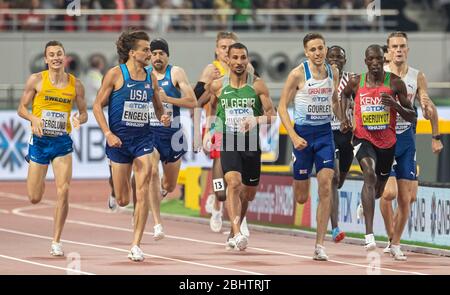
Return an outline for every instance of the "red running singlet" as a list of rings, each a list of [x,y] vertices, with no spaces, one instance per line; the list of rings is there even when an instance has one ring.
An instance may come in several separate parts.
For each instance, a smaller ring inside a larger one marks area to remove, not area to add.
[[[359,88],[356,94],[354,111],[355,117],[355,126],[354,135],[359,138],[367,140],[377,147],[383,149],[391,148],[396,142],[396,134],[395,130],[397,111],[393,108],[388,107],[382,104],[381,99],[381,93],[385,93],[393,96],[393,91],[390,87],[390,72],[385,72],[385,77],[383,85],[371,88],[366,86],[366,73],[362,73],[361,76]]]

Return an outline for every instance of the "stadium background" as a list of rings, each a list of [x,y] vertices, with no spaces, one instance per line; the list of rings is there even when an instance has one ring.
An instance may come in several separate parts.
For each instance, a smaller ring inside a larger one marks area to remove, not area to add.
[[[429,122],[419,121],[417,140],[417,155],[421,183],[417,202],[413,205],[412,213],[403,237],[407,240],[450,246],[450,112],[449,108],[450,68],[450,37],[446,31],[449,5],[444,1],[122,1],[34,1],[0,1],[0,63],[2,67],[0,74],[0,181],[25,180],[27,167],[23,157],[26,153],[29,130],[28,124],[14,113],[25,82],[29,74],[43,69],[43,48],[46,42],[54,39],[62,41],[69,56],[67,69],[89,84],[92,56],[103,56],[108,68],[118,63],[114,44],[121,30],[131,26],[147,30],[152,38],[163,37],[170,43],[171,63],[184,67],[192,84],[196,82],[202,69],[213,60],[216,31],[221,30],[236,30],[241,41],[248,46],[253,64],[269,86],[276,106],[284,80],[291,69],[304,57],[301,40],[307,31],[320,31],[325,37],[328,45],[341,45],[347,52],[347,71],[360,72],[365,69],[363,55],[365,48],[372,43],[385,45],[387,33],[393,30],[406,30],[409,34],[409,64],[422,70],[428,78],[430,95],[439,107],[441,132],[444,136],[444,150],[439,156],[431,155]],[[292,148],[283,129],[275,125],[274,132],[279,135],[268,146],[262,184],[255,200],[249,209],[249,221],[276,224],[296,228],[314,228],[317,199],[313,183],[311,200],[303,207],[295,203],[292,193],[290,172],[290,156]],[[106,159],[103,152],[104,138],[90,112],[90,122],[73,134],[75,144],[74,163],[74,179],[108,178]],[[210,191],[208,184],[210,163],[204,155],[190,152],[183,159],[183,170],[179,178],[180,188],[174,198],[183,200],[183,206],[205,217],[204,202]],[[355,164],[352,169],[356,179],[347,182],[341,192],[340,221],[344,230],[356,233],[363,232],[363,224],[354,217],[359,200],[361,183],[357,178],[359,167]],[[65,8],[71,3],[80,4],[83,9],[80,16],[70,16]],[[384,235],[384,227],[378,211],[374,230],[377,235]],[[189,114],[185,113],[184,127],[188,133],[191,129]],[[375,5],[369,14],[366,8],[371,2]]]

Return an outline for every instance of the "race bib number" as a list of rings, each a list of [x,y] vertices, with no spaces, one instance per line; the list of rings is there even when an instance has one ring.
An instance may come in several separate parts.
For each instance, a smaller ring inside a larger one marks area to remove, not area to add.
[[[313,97],[313,104],[307,105],[306,119],[310,121],[320,121],[329,120],[331,119],[332,111],[331,104],[328,96],[324,97]]]
[[[235,132],[239,132],[240,127],[242,122],[248,117],[252,117],[254,116],[252,107],[237,107],[235,108],[231,108],[227,109],[225,115],[226,125],[227,131]]]
[[[379,130],[384,130],[388,128],[390,121],[390,114],[389,107],[379,104],[381,105],[362,105],[361,107],[362,123],[363,127],[370,131]]]
[[[148,124],[149,120],[149,103],[145,102],[125,101],[123,113],[122,117],[122,121],[126,126],[137,127],[142,127],[147,124]]]
[[[153,126],[163,126],[163,125],[158,119],[156,115],[155,110],[153,104],[150,104],[149,108],[150,120],[150,125]],[[173,122],[173,105],[168,103],[162,103],[163,105],[165,114],[170,115],[170,121]]]
[[[340,125],[341,123],[335,115],[333,113],[331,121],[331,127],[333,131],[341,130],[340,129]]]
[[[407,121],[402,117],[399,115],[397,115],[396,128],[396,133],[398,133],[398,134],[402,133],[411,127],[411,123]]]
[[[69,115],[68,112],[51,111],[47,110],[43,110],[41,117],[43,124],[43,135],[48,136],[59,136],[63,135],[67,133],[67,127]]]

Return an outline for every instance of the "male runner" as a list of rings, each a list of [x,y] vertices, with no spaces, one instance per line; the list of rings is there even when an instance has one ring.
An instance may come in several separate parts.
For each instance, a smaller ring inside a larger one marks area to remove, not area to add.
[[[215,59],[212,63],[207,65],[203,71],[199,80],[196,85],[194,90],[198,101],[198,107],[204,107],[206,104],[206,114],[207,118],[216,115],[216,107],[209,103],[211,97],[205,91],[205,85],[210,83],[214,80],[224,76],[229,72],[228,61],[228,54],[229,46],[237,42],[238,36],[232,32],[218,32],[216,39]],[[220,159],[221,133],[214,131],[214,127],[209,128],[207,125],[203,133],[205,145],[211,146],[205,150],[209,152],[210,159],[213,159],[213,180],[214,200],[208,197],[207,203],[208,207],[211,206],[211,210],[210,227],[213,232],[220,232],[222,227],[222,204],[226,199],[226,187]],[[244,217],[241,230],[245,235],[249,236],[249,231],[246,224],[246,218]],[[200,134],[199,129],[200,124],[194,121],[195,134]],[[249,62],[249,69],[253,74],[253,68]],[[244,199],[243,206],[248,206],[248,204]],[[197,144],[202,141],[196,140]],[[199,148],[194,147],[195,151]]]
[[[164,197],[175,189],[181,164],[181,156],[187,152],[187,144],[181,126],[180,107],[193,108],[197,105],[195,95],[190,85],[185,71],[181,67],[169,65],[169,47],[167,41],[161,38],[151,40],[150,46],[152,66],[148,68],[157,77],[160,90],[159,94],[164,107],[165,114],[170,117],[171,127],[166,127],[158,120],[152,107],[150,107],[150,127],[154,135],[154,146],[156,149],[152,155],[152,171],[150,183],[151,208],[154,221],[154,239],[157,240],[164,238],[164,234],[160,214],[160,196]],[[162,161],[163,173],[163,177],[161,182],[159,175],[159,161]]]
[[[342,187],[347,175],[353,160],[353,148],[351,141],[353,134],[351,130],[351,113],[354,109],[351,103],[345,106],[345,114],[349,117],[348,121],[342,122],[333,114],[332,119],[331,126],[333,133],[336,155],[334,174],[332,185],[332,190],[333,194],[332,201],[330,219],[332,227],[332,238],[337,243],[345,238],[345,232],[341,231],[338,226],[339,200],[338,190]],[[342,71],[346,63],[346,51],[341,47],[336,45],[329,48],[327,54],[327,64],[334,65],[339,69],[339,79],[338,96],[340,97],[341,92],[344,88],[353,74],[348,72]]]
[[[84,94],[84,88],[81,82],[72,75],[65,72],[64,66],[66,57],[64,47],[60,41],[51,41],[46,44],[44,52],[44,59],[49,69],[32,75],[28,79],[18,109],[18,115],[31,122],[32,134],[30,138],[28,154],[26,158],[29,163],[27,182],[28,197],[33,204],[40,203],[45,190],[45,180],[49,163],[52,163],[57,191],[57,200],[54,217],[54,233],[50,253],[54,256],[63,256],[64,254],[60,238],[68,212],[69,206],[68,202],[70,182],[72,177],[72,158],[73,144],[70,134],[72,127],[77,128],[88,120],[87,109]],[[73,122],[70,121],[73,102],[77,105],[78,111],[72,118]],[[27,109],[32,103],[32,113]]]
[[[405,84],[398,76],[384,71],[383,66],[384,57],[382,48],[378,45],[370,45],[365,52],[365,62],[369,72],[351,78],[342,93],[343,100],[349,100],[351,95],[355,96],[354,117],[354,133],[353,144],[356,156],[362,169],[364,182],[362,189],[361,198],[364,213],[366,229],[365,242],[365,250],[374,250],[376,246],[373,230],[373,224],[375,200],[381,197],[394,159],[396,139],[395,133],[397,112],[406,120],[414,123],[416,119],[415,113],[407,96]]]
[[[134,233],[132,245],[128,258],[134,261],[144,261],[144,254],[140,248],[140,244],[148,215],[149,207],[149,182],[153,167],[151,156],[153,149],[153,137],[149,125],[149,113],[150,103],[154,107],[157,118],[164,120],[162,103],[159,98],[159,89],[156,77],[145,69],[151,58],[149,37],[144,31],[128,31],[122,33],[116,43],[118,53],[121,64],[110,69],[105,76],[93,107],[95,117],[107,140],[106,153],[111,162],[113,184],[117,201],[120,206],[125,206],[129,203],[130,195],[130,176],[133,169],[136,181],[136,199]],[[108,104],[108,123],[103,113],[103,108]]]
[[[339,83],[339,71],[324,62],[327,52],[324,36],[316,33],[309,33],[304,37],[303,42],[304,49],[307,60],[292,70],[288,76],[282,92],[278,109],[281,120],[291,138],[294,147],[293,154],[294,161],[293,165],[294,187],[294,192],[297,202],[303,204],[307,202],[310,192],[310,177],[314,163],[317,175],[319,202],[317,210],[317,228],[316,243],[313,260],[328,260],[323,244],[330,212],[332,189],[332,181],[334,173],[334,155],[335,149],[332,136],[333,136],[330,123],[332,110],[342,121],[343,117],[341,107],[338,100],[337,91]],[[288,105],[294,100],[294,113],[295,125],[291,126],[291,121],[288,111]]]
[[[246,213],[248,206],[243,205],[244,199],[246,204],[254,199],[259,182],[261,167],[261,152],[259,146],[259,124],[269,124],[276,120],[276,114],[266,85],[263,80],[248,72],[247,67],[249,62],[247,48],[241,43],[235,43],[229,47],[228,55],[229,59],[229,73],[207,85],[207,89],[212,95],[212,104],[217,103],[217,109],[216,132],[222,133],[222,145],[220,156],[224,176],[228,192],[227,206],[232,228],[226,244],[227,248],[235,248],[243,251],[247,246],[249,237],[241,233],[241,222]]]
[[[380,206],[389,239],[389,243],[383,252],[391,253],[395,260],[407,260],[400,248],[400,239],[402,234],[410,212],[410,204],[416,200],[418,185],[416,165],[415,126],[398,115],[396,129],[397,145],[396,145],[394,166],[380,202]],[[401,32],[393,32],[388,37],[387,42],[392,59],[389,64],[384,67],[385,71],[393,73],[402,78],[406,86],[408,99],[413,106],[416,98],[416,96],[421,106],[425,118],[430,120],[432,128],[432,140],[431,145],[433,153],[437,154],[442,150],[443,146],[440,140],[437,109],[429,97],[427,91],[427,81],[424,74],[418,70],[413,68],[408,65],[407,60],[409,50],[407,33]],[[395,219],[392,205],[392,200],[398,196],[395,214]]]

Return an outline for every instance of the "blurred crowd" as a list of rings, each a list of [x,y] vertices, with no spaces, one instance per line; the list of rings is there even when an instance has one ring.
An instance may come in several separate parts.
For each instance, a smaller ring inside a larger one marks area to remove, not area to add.
[[[258,24],[264,24],[267,16],[242,13],[247,9],[254,11],[258,9],[295,9],[299,8],[310,9],[324,8],[361,9],[365,8],[374,0],[333,0],[329,1],[321,0],[94,0],[79,0],[82,9],[112,9],[117,10],[136,9],[151,10],[152,14],[106,15],[90,15],[83,22],[83,27],[77,19],[68,15],[57,15],[45,20],[46,16],[35,14],[36,9],[64,9],[75,0],[0,0],[0,30],[9,30],[14,25],[15,29],[31,31],[37,31],[45,29],[72,31],[82,30],[103,31],[119,31],[125,26],[132,26],[144,29],[165,31],[176,30],[188,30],[194,16],[182,14],[177,16],[161,15],[159,10],[166,9],[223,9],[232,8],[238,11],[231,16],[216,14],[212,16],[203,16],[208,20],[212,20],[224,27],[228,25],[230,20],[234,21],[233,30],[258,29]],[[406,17],[403,11],[407,0],[390,0],[381,2],[383,9],[398,9],[400,13],[398,16],[386,17],[387,21],[392,20],[396,22],[396,29],[407,31],[414,31],[419,29],[416,23]],[[298,30],[297,24],[304,20],[304,16],[278,15],[270,19],[276,24],[275,29],[284,30]],[[450,13],[450,0],[408,0],[415,2],[427,2],[431,5]],[[334,19],[330,16],[306,16],[316,24],[323,25]],[[19,15],[11,22],[13,17],[6,12],[12,8],[27,9],[29,13]],[[367,29],[359,23],[352,25],[352,17],[348,17],[350,21],[346,29]],[[337,25],[332,24],[325,29],[337,30],[342,29]]]

